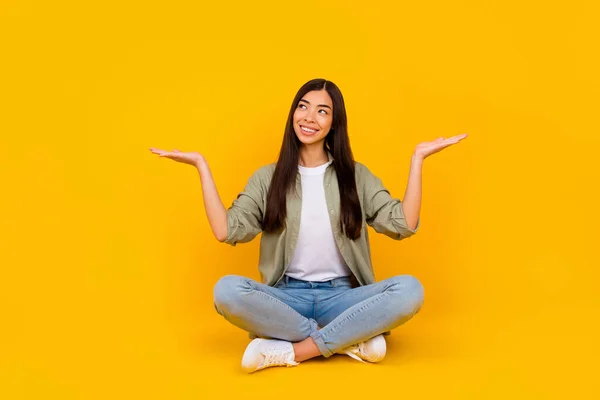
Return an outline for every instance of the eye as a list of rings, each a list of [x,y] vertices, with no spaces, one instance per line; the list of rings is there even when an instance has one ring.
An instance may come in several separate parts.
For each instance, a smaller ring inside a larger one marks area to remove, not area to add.
[[[324,114],[322,115],[327,115],[328,114],[326,110],[322,109],[318,111],[323,111]]]
[[[307,107],[303,104],[301,102],[298,106],[298,108]]]

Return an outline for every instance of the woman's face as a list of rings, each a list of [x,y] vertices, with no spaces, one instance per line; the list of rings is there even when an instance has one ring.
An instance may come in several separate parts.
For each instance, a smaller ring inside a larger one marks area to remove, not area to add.
[[[316,143],[323,142],[331,127],[333,114],[333,106],[331,98],[326,90],[320,90],[309,92],[303,96],[295,110],[293,118],[295,133],[302,144],[309,145]]]

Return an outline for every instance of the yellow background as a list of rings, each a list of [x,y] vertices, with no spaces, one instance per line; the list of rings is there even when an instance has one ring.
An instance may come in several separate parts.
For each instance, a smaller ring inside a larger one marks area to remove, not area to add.
[[[593,398],[598,396],[599,218],[598,110],[600,91],[598,52],[598,8],[593,1],[437,1],[423,2],[210,2],[63,2],[3,1],[0,6],[0,137],[1,161],[0,397],[6,399],[191,399],[230,395],[245,398],[310,398],[335,395],[341,398]],[[229,206],[255,168],[276,160],[289,107],[298,87],[316,76],[332,80],[342,89],[347,105],[351,143],[356,159],[368,165],[397,197],[403,197],[412,149],[420,142],[467,132],[470,138],[425,160],[420,233],[400,243],[374,233],[370,236],[377,279],[404,273],[414,274],[427,288],[423,311],[388,337],[388,357],[378,365],[364,365],[344,356],[311,360],[295,368],[273,368],[248,376],[238,367],[248,336],[216,314],[212,302],[212,287],[222,274],[243,274],[257,279],[258,240],[234,248],[215,241],[204,213],[199,175],[192,167],[150,154],[149,147],[200,151],[207,157],[224,203]]]

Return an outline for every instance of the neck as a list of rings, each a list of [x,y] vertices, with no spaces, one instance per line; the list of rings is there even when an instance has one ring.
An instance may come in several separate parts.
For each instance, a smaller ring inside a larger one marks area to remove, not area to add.
[[[308,167],[309,168],[319,166],[324,164],[328,161],[328,157],[327,153],[322,145],[318,147],[312,146],[310,147],[306,146],[302,146],[299,150],[299,164],[304,167]]]

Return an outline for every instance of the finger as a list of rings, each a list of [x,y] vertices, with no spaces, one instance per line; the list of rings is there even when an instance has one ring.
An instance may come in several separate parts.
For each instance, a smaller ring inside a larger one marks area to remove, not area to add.
[[[453,139],[449,138],[444,141],[439,143],[438,149],[440,150],[450,146],[454,144],[458,143],[458,140]]]
[[[173,152],[180,152],[180,150],[178,149],[173,149]]]
[[[166,154],[170,154],[169,153],[168,151],[155,149],[154,151],[153,149],[153,153],[159,155],[160,157],[164,157]]]
[[[446,145],[445,147],[447,147],[458,143],[460,141],[458,140],[451,140],[453,141],[449,141]]]
[[[444,142],[448,143],[452,143],[457,142],[461,140],[461,137],[459,136],[452,136],[454,137],[447,138]]]
[[[442,137],[440,137],[431,141],[425,142],[420,143],[419,145],[425,145],[436,144],[440,142],[445,138]]]
[[[452,142],[444,142],[438,146],[438,150],[444,149],[445,148],[453,144]]]
[[[451,138],[452,139],[456,139],[461,140],[467,137],[469,135],[467,134],[459,134],[461,135],[456,135]]]
[[[455,136],[449,139],[452,144],[458,143],[459,142],[467,137],[469,135],[457,135],[459,136]]]

